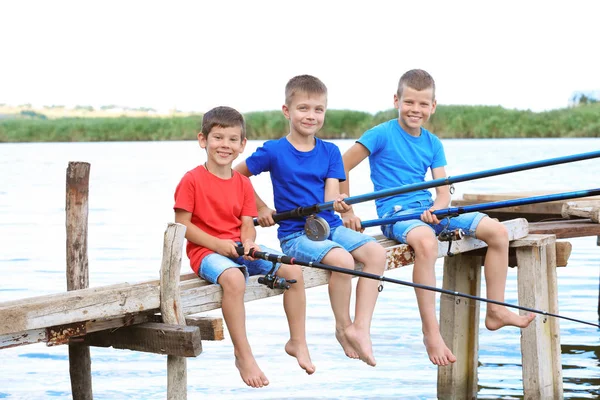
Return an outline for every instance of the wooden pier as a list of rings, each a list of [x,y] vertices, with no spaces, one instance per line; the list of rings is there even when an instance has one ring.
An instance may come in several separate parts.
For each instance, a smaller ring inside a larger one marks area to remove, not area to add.
[[[195,357],[202,353],[202,340],[223,340],[223,321],[219,318],[203,318],[199,313],[220,308],[222,293],[220,287],[199,279],[193,274],[180,274],[185,231],[184,225],[169,224],[164,234],[163,256],[160,275],[156,280],[132,284],[127,283],[87,288],[87,184],[90,165],[85,163],[70,163],[67,178],[67,241],[69,246],[67,266],[71,283],[67,292],[0,303],[0,349],[43,342],[49,345],[67,344],[75,349],[70,355],[73,399],[91,399],[92,387],[88,345],[167,354],[167,398],[184,400],[187,396],[186,357]],[[518,267],[518,305],[558,314],[556,266],[567,266],[572,244],[556,238],[600,235],[599,225],[588,220],[579,220],[575,229],[529,222],[521,217],[502,222],[509,232],[511,266]],[[452,301],[441,301],[440,324],[444,339],[459,360],[453,365],[438,368],[438,397],[442,399],[473,399],[477,397],[478,334],[480,302],[455,296]],[[526,399],[563,399],[559,321],[554,318],[537,317],[528,328],[521,330],[523,389]],[[443,287],[449,290],[479,296],[485,243],[471,237],[452,242],[450,257],[447,242],[439,242],[438,257],[444,257]],[[378,240],[387,250],[387,270],[414,264],[414,253],[410,247],[378,236]],[[245,302],[282,294],[282,290],[272,290],[257,282],[258,277],[251,277],[247,286]],[[312,268],[303,268],[306,289],[327,284],[329,272]]]

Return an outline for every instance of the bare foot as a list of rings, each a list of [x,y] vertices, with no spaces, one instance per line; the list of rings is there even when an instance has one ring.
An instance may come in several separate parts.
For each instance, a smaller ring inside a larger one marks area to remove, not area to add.
[[[310,375],[314,373],[316,369],[310,358],[308,348],[306,342],[301,343],[295,342],[290,339],[285,346],[285,350],[287,354],[296,358],[300,367],[306,371],[306,373]]]
[[[259,388],[265,386],[269,384],[268,380],[257,364],[253,357],[242,358],[236,356],[235,364],[238,369],[243,380],[247,385],[255,388]]]
[[[440,366],[446,366],[456,361],[456,358],[451,351],[446,345],[444,341],[439,332],[435,333],[437,334],[424,335],[423,339],[430,361],[434,364]]]
[[[359,359],[359,355],[357,352],[349,342],[343,329],[338,329],[336,326],[336,330],[335,335],[338,341],[341,345],[347,357],[354,359]]]
[[[524,328],[528,326],[533,320],[535,318],[535,314],[531,313],[524,315],[519,315],[510,311],[505,306],[490,307],[488,306],[485,323],[487,329],[491,331],[497,330],[505,326],[514,326]]]
[[[360,360],[366,363],[371,366],[376,366],[376,361],[373,355],[372,346],[370,336],[368,332],[360,332],[353,323],[345,329],[345,336],[348,341],[351,345],[357,352]]]

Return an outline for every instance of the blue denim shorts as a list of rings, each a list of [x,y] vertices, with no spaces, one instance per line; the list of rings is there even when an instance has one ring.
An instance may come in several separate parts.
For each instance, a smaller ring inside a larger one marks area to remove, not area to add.
[[[284,253],[299,260],[307,262],[320,262],[331,249],[340,247],[350,252],[371,241],[376,241],[373,237],[342,226],[331,229],[330,235],[326,240],[320,241],[314,241],[308,238],[303,230],[289,235],[281,239],[280,244]]]
[[[420,226],[428,226],[438,235],[442,230],[446,229],[450,230],[461,229],[468,236],[475,237],[475,231],[480,221],[488,215],[478,212],[464,213],[452,218],[444,218],[440,220],[440,224],[434,225],[427,224],[419,219],[413,219],[397,222],[392,225],[385,225],[381,227],[383,234],[387,237],[402,243],[406,243],[407,234],[413,229]],[[406,214],[421,213],[426,210],[430,209],[433,205],[432,201],[423,202],[419,201],[403,206],[396,206],[395,209],[385,214],[383,218],[399,216]]]
[[[239,268],[244,275],[247,281],[249,276],[260,275],[266,275],[273,267],[273,263],[269,261],[261,259],[257,259],[252,261],[244,259],[243,257],[231,258],[226,257],[217,253],[212,253],[204,257],[200,265],[199,276],[204,279],[212,283],[216,284],[220,275],[226,270],[230,268]],[[283,253],[261,245],[259,251],[280,255]],[[274,272],[279,269],[281,263],[277,263]]]

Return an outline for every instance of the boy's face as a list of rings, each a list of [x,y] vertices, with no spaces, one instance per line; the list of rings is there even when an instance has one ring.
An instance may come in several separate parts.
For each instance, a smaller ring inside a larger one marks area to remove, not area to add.
[[[234,160],[245,150],[246,139],[241,140],[242,130],[240,126],[228,127],[214,126],[209,133],[207,138],[200,132],[198,136],[199,143],[202,148],[206,149],[207,153],[207,161],[209,164],[223,167],[231,166]]]
[[[324,123],[327,104],[327,96],[324,94],[311,94],[302,92],[298,92],[292,98],[291,104],[282,106],[282,110],[285,116],[290,122],[290,132],[292,135],[313,136],[321,129]]]
[[[402,128],[408,133],[412,135],[419,135],[421,126],[426,122],[435,111],[436,107],[436,102],[433,98],[433,88],[424,89],[420,91],[404,85],[400,99],[395,93],[394,98],[394,107],[399,110],[399,122]]]

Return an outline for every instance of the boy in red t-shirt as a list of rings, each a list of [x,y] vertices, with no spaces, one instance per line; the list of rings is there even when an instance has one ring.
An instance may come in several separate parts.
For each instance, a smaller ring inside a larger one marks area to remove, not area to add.
[[[242,244],[246,254],[253,248],[270,253],[281,254],[277,251],[255,244],[256,232],[253,219],[257,214],[254,191],[249,179],[231,168],[233,162],[246,146],[245,123],[242,115],[230,107],[216,107],[204,114],[201,131],[198,135],[199,145],[207,151],[207,162],[186,173],[175,190],[175,221],[186,226],[187,254],[194,272],[202,278],[222,286],[222,312],[234,346],[235,363],[244,382],[251,387],[262,387],[268,385],[269,381],[256,363],[246,335],[244,296],[247,278],[252,275],[267,274],[274,265],[269,261],[238,255],[236,247]],[[284,347],[288,354],[297,358],[299,364],[309,375],[316,371],[309,354],[305,334],[306,299],[301,267],[285,264],[276,264],[277,275],[288,280],[297,280],[284,294],[284,306],[290,331],[290,339]]]

